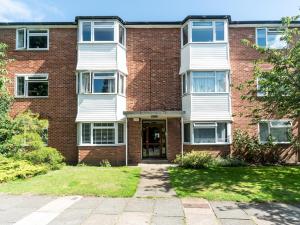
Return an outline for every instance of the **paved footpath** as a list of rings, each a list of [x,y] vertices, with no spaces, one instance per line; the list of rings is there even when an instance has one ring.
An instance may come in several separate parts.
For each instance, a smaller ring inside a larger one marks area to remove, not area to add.
[[[12,195],[0,194],[0,225],[10,225],[14,224],[19,225],[256,225],[300,225],[300,205],[290,205],[275,203],[256,204],[252,203],[246,204],[231,202],[211,202],[201,199],[185,198],[181,199],[177,198],[175,193],[170,184],[166,166],[156,166],[142,165],[142,176],[135,197],[131,198],[107,198],[75,196],[55,197],[46,196]]]

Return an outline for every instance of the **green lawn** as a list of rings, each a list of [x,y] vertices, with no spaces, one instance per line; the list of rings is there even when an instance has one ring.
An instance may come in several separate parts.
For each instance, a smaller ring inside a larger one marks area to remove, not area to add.
[[[111,168],[83,166],[71,167],[73,166],[64,166],[61,170],[51,171],[44,175],[41,175],[24,180],[18,180],[0,184],[0,192],[16,194],[26,193],[37,194],[64,195],[82,195],[116,197],[129,197],[133,196],[136,190],[140,175],[140,168],[136,167],[115,167]]]
[[[267,201],[288,202],[300,202],[300,167],[276,166],[270,167],[251,167],[229,168],[213,168],[197,170],[178,168],[169,168],[172,185],[175,189],[176,193],[181,197],[198,197],[210,200],[221,200],[247,202],[263,202]]]

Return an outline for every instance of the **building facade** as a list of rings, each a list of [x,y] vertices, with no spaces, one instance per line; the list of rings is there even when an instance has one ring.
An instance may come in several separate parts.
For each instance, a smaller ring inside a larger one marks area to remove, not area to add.
[[[16,96],[11,115],[27,110],[39,113],[41,117],[49,120],[48,137],[48,145],[59,149],[70,164],[80,162],[96,164],[105,159],[114,165],[136,164],[146,159],[164,159],[172,162],[177,155],[193,150],[210,152],[216,155],[226,155],[230,153],[233,132],[239,128],[259,137],[262,142],[271,134],[283,149],[282,156],[287,162],[298,162],[299,156],[289,146],[288,133],[298,125],[293,121],[270,116],[259,123],[254,123],[246,114],[250,112],[246,102],[241,100],[241,92],[233,87],[250,79],[253,75],[253,61],[260,56],[252,49],[241,44],[241,39],[247,39],[264,47],[281,48],[285,45],[280,39],[279,21],[231,21],[230,16],[188,16],[183,21],[173,22],[125,22],[118,17],[76,17],[75,22],[43,23],[0,23],[0,41],[9,44],[8,56],[14,59],[8,66],[9,75],[12,80],[10,90]],[[264,93],[258,92],[258,100]]]

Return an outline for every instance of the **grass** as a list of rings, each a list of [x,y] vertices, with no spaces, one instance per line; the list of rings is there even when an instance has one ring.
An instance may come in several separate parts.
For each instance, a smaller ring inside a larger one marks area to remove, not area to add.
[[[125,167],[105,168],[101,167],[79,166],[75,167],[69,166],[65,166],[60,170],[47,172],[47,174],[34,177],[24,180],[18,180],[0,184],[0,192],[15,194],[38,194],[61,195],[74,195],[95,196],[118,197],[131,197],[135,193],[139,179],[140,173],[140,168],[136,167]]]
[[[280,202],[300,202],[300,167],[284,166],[271,166],[269,167],[247,167],[225,168],[220,167],[197,170],[192,169],[174,168],[169,169],[172,184],[178,196],[183,197],[198,197],[210,200],[238,201],[241,202],[267,202],[271,201]]]
[[[46,173],[48,169],[46,166],[40,165],[34,165],[27,161],[23,160],[18,160],[10,158],[7,158],[0,155],[0,183],[12,180],[21,179],[22,179],[35,176],[40,174],[44,174]]]

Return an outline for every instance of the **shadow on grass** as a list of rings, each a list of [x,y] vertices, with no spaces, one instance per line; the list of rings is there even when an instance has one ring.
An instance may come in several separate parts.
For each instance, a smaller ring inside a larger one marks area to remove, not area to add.
[[[184,197],[190,196],[207,198],[211,200],[227,200],[253,202],[278,201],[276,202],[300,202],[300,167],[291,167],[275,166],[273,167],[253,167],[231,168],[211,168],[198,170],[177,168],[170,168],[169,170],[171,177],[172,185],[175,189],[178,195]]]

